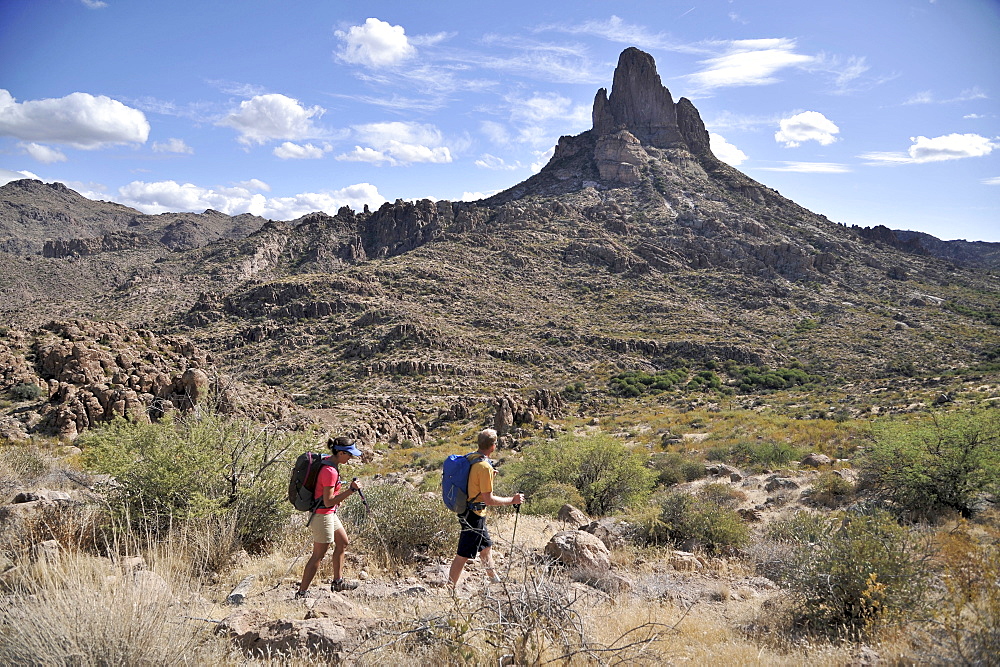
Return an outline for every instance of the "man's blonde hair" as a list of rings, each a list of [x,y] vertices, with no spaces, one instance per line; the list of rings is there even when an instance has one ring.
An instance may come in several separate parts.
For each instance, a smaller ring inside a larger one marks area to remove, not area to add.
[[[478,448],[481,450],[488,448],[496,443],[498,438],[497,431],[491,428],[487,428],[479,432],[477,439]]]

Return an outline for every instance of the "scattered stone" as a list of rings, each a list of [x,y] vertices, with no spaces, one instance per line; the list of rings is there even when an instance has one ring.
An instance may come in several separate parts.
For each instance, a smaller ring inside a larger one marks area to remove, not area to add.
[[[586,524],[590,523],[590,519],[581,510],[570,504],[564,504],[560,509],[556,517],[561,521],[580,527]]]

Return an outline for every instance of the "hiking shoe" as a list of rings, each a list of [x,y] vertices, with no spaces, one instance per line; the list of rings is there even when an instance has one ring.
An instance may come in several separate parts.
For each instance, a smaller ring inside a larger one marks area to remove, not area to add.
[[[296,600],[302,599],[311,598],[315,597],[315,595],[310,593],[308,590],[304,591],[299,590],[295,592],[293,599]]]
[[[360,582],[341,578],[333,581],[331,585],[331,591],[338,592],[357,589]]]

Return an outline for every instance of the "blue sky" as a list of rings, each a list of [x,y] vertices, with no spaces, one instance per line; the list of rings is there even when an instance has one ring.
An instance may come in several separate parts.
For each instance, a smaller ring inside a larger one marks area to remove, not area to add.
[[[0,4],[0,184],[23,175],[64,183],[91,198],[121,202],[147,212],[220,210],[288,220],[312,211],[377,205],[397,199],[477,199],[521,182],[545,164],[559,136],[587,131],[596,89],[610,86],[618,54],[631,45],[651,53],[674,99],[691,98],[707,124],[717,156],[809,209],[842,223],[923,231],[944,239],[1000,241],[1000,6],[999,0],[843,0],[821,3],[785,0],[480,2],[443,0],[403,2],[148,0],[3,0]]]

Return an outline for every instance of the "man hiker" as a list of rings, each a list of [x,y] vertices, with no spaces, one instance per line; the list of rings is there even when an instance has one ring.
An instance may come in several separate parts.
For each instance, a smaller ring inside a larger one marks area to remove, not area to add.
[[[332,558],[334,579],[330,589],[336,592],[355,589],[359,585],[357,581],[342,578],[342,572],[346,549],[350,542],[345,529],[337,514],[338,506],[353,494],[359,492],[361,488],[356,479],[347,486],[342,484],[339,466],[349,462],[354,457],[360,457],[361,453],[350,437],[337,437],[328,440],[327,444],[332,454],[324,458],[324,463],[318,475],[313,498],[322,498],[322,502],[309,522],[309,528],[313,537],[313,549],[311,557],[305,565],[301,582],[294,598],[304,598],[311,582],[331,543],[335,545]]]
[[[496,473],[488,457],[496,450],[497,434],[494,429],[484,429],[477,435],[478,457],[471,466],[468,484],[468,507],[465,513],[458,515],[461,531],[456,555],[450,567],[449,574],[450,587],[455,590],[466,563],[479,554],[490,580],[495,583],[500,581],[495,571],[491,555],[492,542],[485,524],[485,506],[490,505],[500,506],[507,505],[520,505],[523,501],[523,494],[517,493],[511,497],[493,496],[493,480]]]

